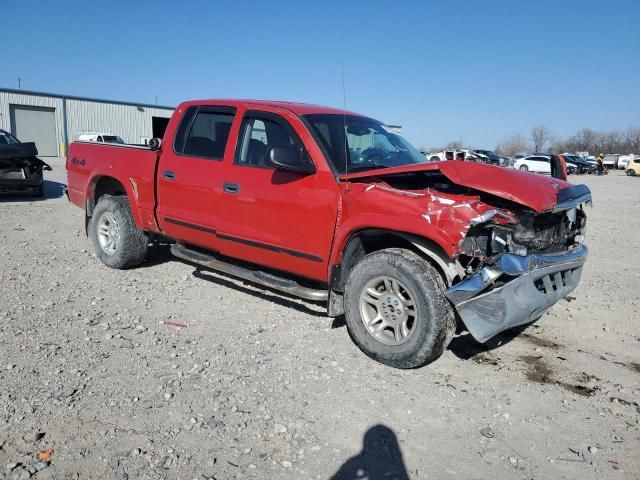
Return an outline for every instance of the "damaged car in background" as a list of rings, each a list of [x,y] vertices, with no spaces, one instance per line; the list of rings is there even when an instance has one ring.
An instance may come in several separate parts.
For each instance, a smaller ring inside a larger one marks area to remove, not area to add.
[[[38,152],[34,143],[30,142],[22,143],[14,136],[4,130],[0,130],[0,194],[28,194],[41,197],[44,193],[43,171],[52,171],[50,166],[37,157]]]
[[[535,321],[577,287],[587,255],[585,207],[592,201],[588,187],[567,183],[565,169],[558,168],[550,177],[483,164],[463,162],[430,162],[402,137],[387,130],[381,122],[342,110],[306,104],[234,100],[208,100],[183,103],[175,110],[162,140],[154,138],[149,147],[73,142],[67,160],[69,200],[85,211],[85,225],[99,260],[111,268],[130,268],[143,263],[151,237],[157,234],[175,241],[170,252],[184,261],[308,300],[326,302],[329,316],[344,315],[350,335],[362,351],[377,361],[398,368],[415,368],[437,359],[448,346],[460,322],[480,343],[509,328]]]

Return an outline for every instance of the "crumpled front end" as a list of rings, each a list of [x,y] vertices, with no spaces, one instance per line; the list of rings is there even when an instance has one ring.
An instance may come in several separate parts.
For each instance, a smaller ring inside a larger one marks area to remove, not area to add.
[[[497,223],[493,211],[474,220],[461,244],[458,262],[465,273],[461,280],[446,290],[445,295],[454,306],[465,325],[476,340],[483,342],[504,330],[536,320],[559,300],[567,297],[578,286],[588,250],[583,244],[586,228],[585,205],[591,201],[590,193],[585,186],[558,193],[558,202],[554,210],[541,213],[525,210],[518,213],[516,221]]]
[[[577,286],[580,280],[583,266],[586,260],[588,251],[587,247],[583,245],[572,252],[558,255],[541,255],[535,254],[524,256],[508,253],[503,255],[492,265],[483,267],[476,273],[448,289],[445,294],[454,306],[470,333],[480,342],[484,342],[502,331],[537,320],[552,306],[560,300],[567,297]]]
[[[18,194],[22,193],[33,194],[37,194],[41,193],[43,185],[43,170],[51,171],[51,167],[37,157],[37,151],[32,143],[18,144],[4,145],[0,146],[0,193],[5,194]]]

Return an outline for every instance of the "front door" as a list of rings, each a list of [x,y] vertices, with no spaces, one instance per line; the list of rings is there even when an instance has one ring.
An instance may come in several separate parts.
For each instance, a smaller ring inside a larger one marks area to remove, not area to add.
[[[183,112],[181,121],[176,131],[173,145],[163,145],[157,175],[157,218],[162,229],[169,237],[216,250],[217,242],[216,232],[220,224],[224,158],[233,155],[233,146],[228,147],[231,129],[235,115],[235,108],[219,106],[190,106]]]
[[[294,146],[300,153],[300,162],[313,162],[308,154],[309,148],[304,145],[296,131],[304,129],[299,119],[285,110],[280,113],[248,110],[244,114],[239,132],[236,151],[232,164],[227,164],[223,185],[223,202],[220,242],[219,248],[222,253],[266,266],[326,281],[329,255],[336,223],[339,191],[337,183],[327,166],[316,161],[316,172],[311,174],[292,173],[277,169],[267,164],[267,157],[271,148],[282,146]],[[308,141],[313,142],[307,133]]]

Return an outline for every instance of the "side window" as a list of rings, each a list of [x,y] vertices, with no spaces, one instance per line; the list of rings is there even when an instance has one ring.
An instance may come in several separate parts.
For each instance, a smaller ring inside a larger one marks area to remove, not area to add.
[[[266,116],[246,116],[242,123],[238,146],[236,153],[235,163],[241,165],[260,167],[267,167],[266,159],[269,149],[273,147],[292,146],[299,148],[301,161],[310,161],[306,155],[300,141],[293,130],[284,120],[280,121]]]
[[[234,109],[210,107],[190,107],[184,115],[175,137],[174,144],[174,149],[176,153],[184,155],[212,159],[222,159],[224,154],[234,116]]]

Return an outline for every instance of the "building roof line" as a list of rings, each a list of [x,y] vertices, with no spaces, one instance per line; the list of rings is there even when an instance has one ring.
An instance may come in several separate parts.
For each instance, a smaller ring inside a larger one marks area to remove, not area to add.
[[[163,109],[175,110],[175,107],[131,102],[111,100],[77,96],[34,91],[18,89],[0,88],[0,93],[20,94],[63,99],[75,100],[109,104],[121,105],[139,107]]]

